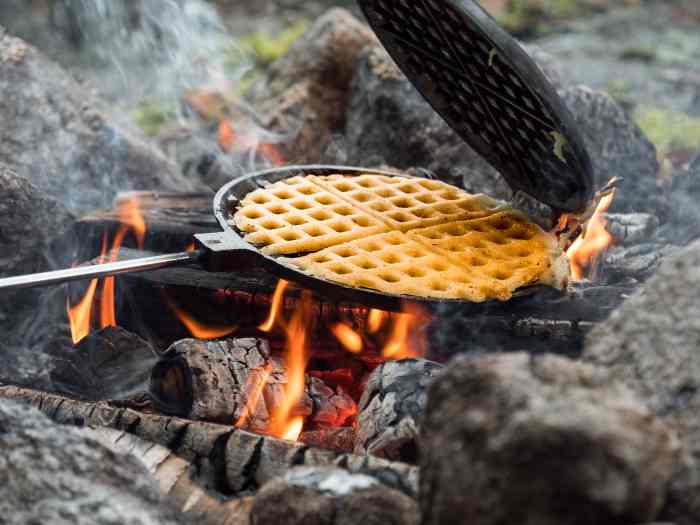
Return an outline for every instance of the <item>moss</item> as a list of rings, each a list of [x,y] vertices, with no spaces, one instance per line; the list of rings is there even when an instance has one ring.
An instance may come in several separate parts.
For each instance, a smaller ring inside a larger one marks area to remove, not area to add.
[[[263,32],[256,32],[242,38],[241,43],[252,51],[259,64],[267,65],[273,62],[285,54],[291,46],[308,28],[308,22],[305,20],[299,20],[285,29],[277,35],[273,35]]]
[[[678,151],[697,150],[700,146],[700,118],[694,118],[682,113],[678,113],[655,108],[643,108],[636,113],[635,118],[638,125],[649,139],[654,143],[661,155],[665,155],[671,152]]]
[[[152,137],[158,135],[163,126],[175,117],[175,108],[154,99],[149,98],[141,101],[133,111],[133,117],[135,122],[147,135]]]

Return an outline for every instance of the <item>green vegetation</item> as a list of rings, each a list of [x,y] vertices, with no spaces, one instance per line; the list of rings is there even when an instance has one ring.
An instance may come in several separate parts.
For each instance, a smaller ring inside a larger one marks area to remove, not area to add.
[[[152,137],[158,135],[163,126],[175,117],[175,109],[157,100],[150,98],[142,100],[133,111],[133,118],[136,123],[148,136]]]
[[[308,23],[306,20],[299,20],[288,27],[278,34],[274,35],[263,32],[255,32],[242,38],[241,44],[252,51],[257,61],[260,65],[268,65],[284,55],[295,41],[308,29]]]
[[[700,145],[700,118],[694,118],[682,113],[678,113],[655,108],[643,108],[636,113],[635,118],[638,125],[649,139],[654,143],[658,150],[660,155],[665,155],[670,152],[679,151],[696,150]]]

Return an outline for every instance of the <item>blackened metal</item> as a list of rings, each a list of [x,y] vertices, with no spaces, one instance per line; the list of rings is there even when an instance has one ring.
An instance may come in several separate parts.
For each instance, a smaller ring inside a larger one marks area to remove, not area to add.
[[[463,139],[501,173],[514,191],[523,191],[560,212],[577,212],[584,209],[592,196],[592,165],[571,115],[547,78],[519,44],[509,35],[474,0],[358,0],[366,17],[387,50],[407,77],[432,106]]]

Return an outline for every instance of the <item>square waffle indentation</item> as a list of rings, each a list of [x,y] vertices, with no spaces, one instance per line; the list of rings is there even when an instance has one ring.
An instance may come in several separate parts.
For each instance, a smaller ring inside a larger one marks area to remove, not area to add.
[[[316,251],[335,244],[378,233],[388,228],[380,221],[304,177],[294,177],[252,192],[246,196],[235,216],[233,223],[237,228],[246,233],[245,240],[260,247],[262,252],[269,255],[283,255]]]
[[[472,195],[446,183],[434,180],[393,176],[367,175],[354,176],[335,175],[325,176],[311,176],[315,183],[382,221],[391,229],[405,232],[417,228],[421,228],[450,221],[475,219],[490,215],[501,207],[503,203],[482,195]]]

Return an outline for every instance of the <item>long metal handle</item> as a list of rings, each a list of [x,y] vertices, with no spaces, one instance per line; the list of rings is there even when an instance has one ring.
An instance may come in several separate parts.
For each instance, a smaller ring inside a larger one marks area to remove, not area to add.
[[[12,277],[0,279],[0,291],[4,290],[37,287],[108,276],[132,272],[140,272],[195,262],[201,255],[200,251],[167,254],[136,259],[84,266],[67,269]]]

